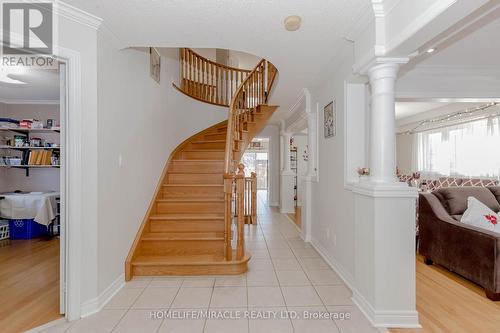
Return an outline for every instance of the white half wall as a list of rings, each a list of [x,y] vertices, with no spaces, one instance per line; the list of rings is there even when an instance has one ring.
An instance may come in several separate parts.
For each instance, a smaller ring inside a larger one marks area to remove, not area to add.
[[[112,37],[101,31],[98,34],[98,168],[99,207],[98,212],[98,285],[100,294],[123,273],[125,260],[134,238],[150,203],[166,162],[171,152],[183,141],[192,135],[227,118],[227,108],[218,107],[202,103],[184,95],[172,87],[172,81],[178,79],[178,50],[162,50],[161,77],[161,84],[156,83],[149,75],[149,56],[147,52],[130,49],[120,50],[115,46]]]

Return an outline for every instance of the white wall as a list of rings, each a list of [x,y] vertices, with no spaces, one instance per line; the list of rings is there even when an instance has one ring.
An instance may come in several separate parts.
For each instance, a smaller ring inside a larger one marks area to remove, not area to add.
[[[354,227],[353,194],[344,187],[344,135],[346,130],[344,126],[344,81],[350,76],[353,59],[349,58],[331,75],[331,79],[316,88],[311,89],[312,107],[318,110],[318,162],[319,182],[312,182],[312,224],[311,228],[312,242],[317,246],[344,272],[352,276],[354,272]],[[324,139],[323,129],[324,113],[322,108],[336,98],[337,124],[335,137]]]
[[[161,84],[157,84],[149,75],[149,57],[147,53],[132,49],[120,50],[114,45],[113,39],[101,30],[98,34],[98,195],[98,288],[99,294],[124,272],[124,262],[136,234],[152,198],[165,164],[171,152],[184,140],[194,134],[216,123],[227,119],[227,109],[198,102],[180,93],[172,87],[172,80],[178,79],[178,50],[161,50],[162,58]],[[119,156],[122,156],[122,168],[118,165]]]
[[[407,175],[419,170],[412,170],[413,146],[413,141],[416,134],[412,134],[410,135],[396,135],[396,153],[397,165],[401,174]]]
[[[49,169],[30,169],[29,177],[26,177],[26,171],[23,169],[14,169],[9,169],[3,170],[3,180],[0,184],[0,192],[17,190],[28,191],[60,191],[60,170],[55,168]],[[54,119],[58,124],[60,119],[59,112],[59,105],[45,105],[23,104],[1,104],[0,117],[6,117],[20,120],[26,118],[28,119],[33,118],[41,121],[45,124],[47,119]],[[32,137],[38,137],[45,139],[49,142],[60,143],[60,135],[55,133],[42,133],[40,134],[32,135]],[[18,152],[14,155],[20,155]]]
[[[230,66],[237,67],[237,68],[250,70],[252,69],[258,64],[261,59],[257,56],[243,52],[233,50],[229,50],[229,62]]]
[[[213,48],[193,48],[192,50],[203,57],[213,61],[216,61],[217,51],[217,49]]]
[[[269,194],[268,192],[269,204],[272,206],[278,206],[280,201],[280,141],[279,128],[277,125],[269,124],[255,137],[260,138],[269,138]]]
[[[77,273],[81,283],[80,298],[81,304],[97,296],[97,204],[98,200],[97,193],[97,59],[96,30],[88,25],[79,23],[59,15],[58,22],[58,45],[68,50],[79,57],[80,64],[78,70],[81,80],[76,87],[69,87],[71,92],[79,90],[80,96],[73,95],[81,99],[76,102],[81,104],[81,138],[82,144],[79,151],[73,153],[81,158],[82,168],[82,187],[73,191],[81,190],[82,198],[80,203],[84,213],[82,220],[84,224],[80,228],[81,236],[79,240],[70,239],[69,242],[76,242],[81,244],[81,266],[80,271],[73,271],[73,275]],[[73,221],[69,220],[67,222],[70,226]]]

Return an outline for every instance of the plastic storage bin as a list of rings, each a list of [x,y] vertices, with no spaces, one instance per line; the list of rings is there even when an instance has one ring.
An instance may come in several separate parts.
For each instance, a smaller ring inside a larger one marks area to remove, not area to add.
[[[47,226],[40,224],[36,222],[32,219],[18,219],[14,220],[9,220],[9,231],[11,240],[22,239],[30,239],[38,237],[45,236],[48,234],[48,230]]]
[[[0,240],[8,239],[9,237],[9,224],[7,220],[0,220]]]

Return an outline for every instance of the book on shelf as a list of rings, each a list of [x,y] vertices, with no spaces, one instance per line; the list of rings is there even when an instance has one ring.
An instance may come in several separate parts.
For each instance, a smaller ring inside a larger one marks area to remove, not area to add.
[[[52,155],[52,151],[48,150],[32,150],[28,152],[27,165],[51,165]]]

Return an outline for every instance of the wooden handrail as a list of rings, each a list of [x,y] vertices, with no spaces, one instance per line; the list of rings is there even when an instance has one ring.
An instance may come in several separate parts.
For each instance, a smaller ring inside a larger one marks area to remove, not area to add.
[[[251,110],[256,108],[259,105],[267,104],[268,96],[277,73],[276,67],[263,58],[255,67],[238,88],[231,102],[228,117],[228,127],[226,137],[226,144],[224,166],[224,170],[226,174],[231,174],[235,172],[234,150],[235,140],[240,140],[243,129],[243,124],[249,117]]]
[[[235,153],[245,149],[241,145],[243,137],[245,123],[253,119],[253,112],[257,110],[258,106],[267,104],[269,95],[277,73],[276,67],[263,58],[246,77],[236,91],[231,101],[229,108],[225,147],[224,166],[224,179],[226,191],[234,190],[234,214],[232,212],[232,197],[227,191],[226,194],[225,235],[230,236],[233,223],[233,217],[236,216],[237,243],[236,248],[236,255],[237,261],[245,255],[243,226],[246,221],[256,222],[256,187],[256,175],[252,174],[251,187],[249,192],[245,189],[247,182],[244,176],[244,164],[238,164],[238,172],[236,169],[237,162]],[[229,248],[230,241],[226,238],[226,260],[231,260],[232,256],[232,246]],[[250,219],[246,218],[245,197],[246,192],[250,194],[250,200],[247,199],[251,207],[246,211],[250,213]]]
[[[174,84],[175,87],[184,93],[198,100],[221,106],[228,106],[238,88],[249,74],[251,70],[237,68],[217,63],[202,56],[191,49],[187,48],[180,48],[179,58],[180,68],[180,87]]]

